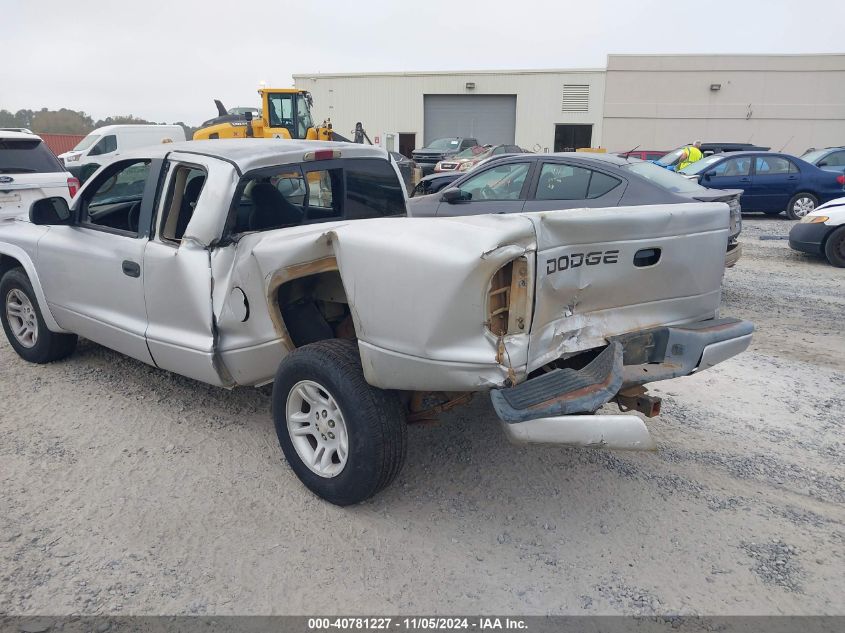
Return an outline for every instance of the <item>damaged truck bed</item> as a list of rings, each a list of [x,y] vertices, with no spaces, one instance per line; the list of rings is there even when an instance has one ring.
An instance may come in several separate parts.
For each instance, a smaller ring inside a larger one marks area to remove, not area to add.
[[[348,504],[367,498],[390,483],[405,459],[406,423],[464,401],[472,392],[489,392],[505,433],[512,441],[634,449],[654,446],[638,414],[594,415],[608,401],[649,416],[659,413],[659,400],[646,394],[645,383],[693,374],[743,351],[750,344],[752,324],[718,316],[730,211],[724,203],[701,203],[428,219],[405,218],[405,189],[398,171],[385,151],[353,144],[260,140],[175,143],[124,157],[104,167],[88,181],[69,210],[58,198],[35,202],[29,216],[0,221],[0,291],[4,300],[3,325],[12,346],[26,360],[45,363],[71,353],[78,334],[158,367],[222,387],[273,384],[273,416],[281,446],[292,468],[309,489],[333,503]]]

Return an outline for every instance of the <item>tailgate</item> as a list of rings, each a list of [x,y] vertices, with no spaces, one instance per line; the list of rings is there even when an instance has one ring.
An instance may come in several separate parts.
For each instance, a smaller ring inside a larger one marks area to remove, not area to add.
[[[14,216],[28,213],[32,202],[39,199],[52,196],[61,196],[68,198],[67,173],[0,174],[0,216]]]
[[[715,317],[719,306],[726,247],[729,231],[729,209],[725,203],[695,203],[595,209],[580,209],[524,214],[534,222],[538,242],[535,308],[529,343],[529,372],[562,356],[605,345],[609,337],[656,326],[683,323]]]

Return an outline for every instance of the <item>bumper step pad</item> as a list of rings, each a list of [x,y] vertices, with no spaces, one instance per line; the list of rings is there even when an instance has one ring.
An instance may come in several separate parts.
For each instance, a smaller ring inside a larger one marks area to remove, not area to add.
[[[516,423],[539,418],[593,412],[614,397],[621,387],[623,379],[623,345],[615,340],[582,370],[558,369],[510,388],[493,390],[490,395],[494,408],[501,419],[507,423]]]

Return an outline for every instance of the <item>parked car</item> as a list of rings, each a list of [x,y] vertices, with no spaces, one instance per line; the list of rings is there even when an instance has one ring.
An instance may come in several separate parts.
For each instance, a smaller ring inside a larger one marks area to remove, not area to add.
[[[518,145],[501,145],[479,146],[465,150],[451,158],[440,161],[435,167],[434,173],[450,171],[467,172],[479,163],[489,158],[509,154],[525,153]]]
[[[0,218],[18,215],[28,210],[33,201],[49,196],[63,196],[69,202],[79,187],[79,181],[66,170],[40,137],[30,132],[0,131]]]
[[[822,149],[810,149],[800,157],[807,162],[827,171],[831,171],[841,173],[845,173],[845,147],[830,147]]]
[[[413,189],[414,185],[413,183],[414,171],[416,168],[416,162],[397,152],[388,152],[393,159],[395,161],[406,187],[406,191],[410,193]]]
[[[460,171],[455,170],[451,171],[436,172],[421,178],[409,195],[409,197],[428,195],[436,193],[445,188],[451,183],[468,173],[468,171]],[[505,153],[487,157],[471,167],[469,171],[476,169],[494,160],[516,155],[518,154]]]
[[[743,190],[741,204],[743,211],[760,211],[774,216],[786,210],[786,215],[791,219],[800,219],[820,204],[841,196],[845,190],[845,175],[825,171],[799,158],[786,154],[770,152],[736,152],[706,157],[684,168],[678,173],[694,178],[703,186],[721,189],[734,188]]]
[[[66,168],[83,182],[100,166],[127,151],[141,147],[169,142],[186,141],[184,129],[179,125],[129,124],[102,126],[88,134],[72,150],[58,155]]]
[[[728,237],[729,225],[723,204],[697,203],[678,213],[672,204],[603,210],[598,224],[592,209],[466,218],[451,222],[406,218],[399,173],[383,149],[355,144],[237,139],[152,146],[120,157],[94,174],[69,206],[63,196],[34,201],[28,216],[0,223],[0,319],[12,349],[24,360],[44,364],[70,355],[79,335],[156,367],[221,387],[273,384],[272,413],[280,446],[297,477],[316,494],[339,506],[363,501],[388,485],[399,474],[407,449],[406,415],[423,418],[466,399],[466,392],[488,392],[506,435],[515,442],[638,449],[655,447],[642,420],[636,415],[592,415],[601,405],[612,401],[650,416],[659,413],[659,399],[631,388],[704,370],[748,348],[753,324],[719,316],[723,267],[720,249]],[[459,392],[457,401],[436,401],[440,392]]]
[[[714,154],[729,153],[741,151],[768,151],[771,147],[764,147],[746,143],[702,143],[700,149],[704,158]],[[656,161],[656,164],[666,168],[673,169],[677,167],[681,154],[686,146],[683,146],[667,153]]]
[[[633,150],[635,151],[620,152],[615,155],[625,158],[636,158],[649,161],[657,161],[665,155],[667,154],[666,150]]]
[[[567,208],[633,206],[648,204],[674,204],[705,201],[710,202],[725,202],[729,206],[731,230],[726,250],[725,266],[733,266],[740,257],[741,247],[737,238],[741,231],[740,190],[713,191],[645,161],[621,158],[611,154],[551,153],[547,154],[524,154],[496,160],[459,178],[439,194],[412,198],[408,203],[408,213],[413,217],[438,216],[445,217],[491,213],[511,213],[525,211],[546,211]]]
[[[424,176],[425,175],[432,173],[437,163],[446,158],[449,158],[462,151],[479,145],[475,138],[449,137],[434,140],[425,147],[412,152],[412,158],[421,169]]]
[[[478,145],[465,149],[450,157],[440,161],[434,166],[434,173],[440,173],[446,171],[455,171],[461,164],[474,158],[484,153],[488,150],[487,146]]]
[[[795,250],[815,255],[821,255],[827,258],[828,262],[835,267],[845,268],[845,196],[825,203],[806,215],[791,228],[789,235],[789,246]]]

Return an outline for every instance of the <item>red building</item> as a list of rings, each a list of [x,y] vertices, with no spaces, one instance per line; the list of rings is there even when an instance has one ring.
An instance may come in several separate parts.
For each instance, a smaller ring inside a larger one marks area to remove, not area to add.
[[[59,155],[72,149],[85,137],[83,135],[55,134],[42,133],[38,134],[54,154]]]

